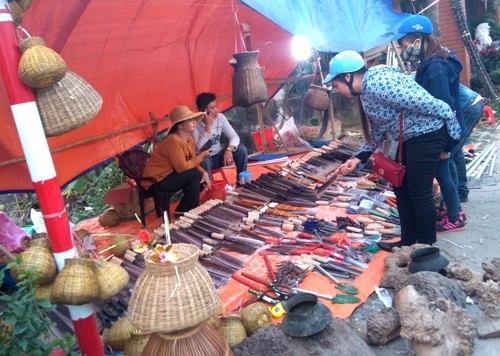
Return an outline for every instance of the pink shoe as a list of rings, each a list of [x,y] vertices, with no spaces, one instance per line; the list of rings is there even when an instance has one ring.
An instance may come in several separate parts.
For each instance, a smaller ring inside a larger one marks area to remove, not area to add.
[[[436,226],[436,233],[439,234],[450,232],[465,230],[465,225],[464,221],[460,218],[455,222],[450,222],[447,216],[445,216]]]

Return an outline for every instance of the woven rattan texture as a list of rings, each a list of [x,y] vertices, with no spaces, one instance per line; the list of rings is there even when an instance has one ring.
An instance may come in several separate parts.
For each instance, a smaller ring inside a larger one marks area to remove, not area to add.
[[[102,261],[96,261],[92,267],[95,273],[95,277],[97,281],[99,287],[99,291],[98,298],[102,300],[107,300],[114,296],[122,289],[126,286],[129,280],[129,275],[127,271],[122,267],[110,262]]]
[[[48,137],[60,135],[75,129],[87,123],[95,117],[99,111],[103,103],[102,98],[98,92],[88,83],[76,74],[69,70],[64,77],[56,84],[48,88],[38,89],[35,91],[36,101],[40,114],[45,133]]]
[[[46,284],[52,282],[55,278],[57,274],[57,267],[52,253],[50,249],[44,241],[31,243],[25,251],[21,253],[22,263],[11,268],[10,273],[14,280],[19,281],[20,279],[20,275],[27,271],[28,269],[33,268],[36,275],[40,275],[35,284]]]
[[[184,333],[177,333],[174,335],[159,333],[152,334],[143,351],[144,355],[180,356],[230,356],[234,354],[221,335],[213,328],[205,324],[194,329],[188,330]]]
[[[236,53],[233,56],[236,61],[233,65],[235,70],[232,77],[233,94],[232,95],[233,105],[247,107],[260,102],[266,102],[268,99],[267,88],[262,70],[257,61],[258,51],[248,52]]]
[[[173,244],[172,250],[180,257],[177,261],[170,263],[156,263],[146,260],[146,269],[137,280],[130,300],[128,314],[132,324],[137,328],[146,332],[173,332],[197,325],[214,315],[220,304],[217,292],[208,273],[198,262],[198,255],[199,251],[196,246],[188,244]],[[174,292],[179,278],[180,284]]]
[[[99,288],[92,267],[95,261],[81,258],[70,258],[65,260],[65,265],[57,276],[52,286],[51,295],[51,300],[56,304],[77,305],[81,305],[89,303],[97,299],[99,292]]]
[[[304,97],[304,105],[309,108],[316,110],[324,111],[328,109],[330,104],[330,97],[326,88],[312,84],[311,84],[309,88]]]

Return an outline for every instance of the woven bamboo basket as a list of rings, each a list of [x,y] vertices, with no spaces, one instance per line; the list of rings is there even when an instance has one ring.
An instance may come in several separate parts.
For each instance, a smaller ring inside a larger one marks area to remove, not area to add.
[[[196,246],[188,244],[172,244],[172,250],[180,257],[176,261],[169,263],[156,263],[151,261],[146,257],[146,269],[137,280],[129,304],[128,314],[132,324],[138,329],[147,332],[171,332],[191,327],[199,324],[211,317],[219,307],[220,303],[217,292],[208,273],[198,261],[199,250]]]
[[[317,85],[311,84],[304,97],[304,105],[307,107],[315,110],[324,111],[328,109],[330,104],[330,97],[328,93],[327,89]]]
[[[272,323],[272,315],[268,308],[265,304],[260,302],[256,302],[249,305],[241,309],[240,313],[242,322],[246,332],[249,337],[259,329],[265,327],[269,327]]]
[[[10,271],[12,278],[18,282],[21,280],[21,275],[25,273],[28,269],[33,268],[36,275],[40,276],[40,278],[36,280],[35,284],[38,285],[48,284],[54,280],[57,274],[57,266],[50,248],[48,240],[44,238],[33,239],[28,242],[28,247],[25,251],[21,253],[22,261],[19,265],[12,267]]]
[[[35,300],[39,301],[43,299],[49,299],[47,300],[51,301],[51,295],[52,283],[44,285],[41,285],[36,287],[35,290],[35,297],[34,295]]]
[[[135,330],[130,321],[128,317],[123,317],[114,323],[107,333],[103,333],[104,343],[110,346],[116,350],[124,350],[127,343],[130,339],[133,331]]]
[[[99,224],[103,227],[112,227],[116,226],[120,224],[120,214],[117,210],[110,208],[112,209],[108,209],[101,214],[98,219]]]
[[[233,55],[235,61],[230,62],[234,69],[234,72],[232,78],[232,89],[233,87],[232,97],[233,105],[236,106],[248,107],[259,102],[266,102],[268,99],[267,87],[262,69],[257,62],[259,51],[250,51],[248,52],[237,53]]]
[[[126,286],[129,280],[129,275],[127,271],[122,267],[116,264],[110,262],[104,261],[96,261],[92,266],[99,289],[98,298],[102,300],[107,300],[114,296],[121,290]]]
[[[149,339],[151,334],[147,333],[144,333],[138,329],[134,329],[131,333],[131,338],[127,341],[123,351],[123,356],[141,356],[142,353]]]
[[[45,133],[48,137],[61,135],[65,133],[78,128],[86,124],[96,116],[102,107],[103,102],[102,98],[96,90],[88,83],[83,79],[71,71],[67,71],[66,75],[57,83],[51,87],[35,90],[36,101],[40,114]]]
[[[221,335],[213,328],[205,324],[204,324],[179,332],[167,334],[165,333],[155,333],[151,335],[143,351],[143,355],[181,356],[230,356],[234,355],[229,346]]]
[[[221,321],[217,329],[228,344],[232,349],[238,345],[247,338],[247,335],[245,329],[241,320],[241,316],[234,314],[230,314],[222,316]]]
[[[69,258],[65,260],[65,265],[57,276],[53,284],[51,292],[51,300],[56,304],[77,305],[81,305],[89,303],[97,299],[99,294],[99,288],[92,268],[94,261],[89,259],[77,258]]]
[[[55,51],[45,46],[42,38],[33,37],[23,40],[20,44],[20,48],[22,53],[18,68],[18,73],[21,80],[27,85],[33,88],[47,88],[52,86],[62,79],[65,75],[67,71],[67,65],[63,58]]]
[[[131,243],[129,239],[125,236],[118,235],[120,236],[116,236],[110,241],[110,246],[114,246],[109,250],[111,252],[110,253],[117,257],[122,257],[126,254],[127,250],[131,248]]]

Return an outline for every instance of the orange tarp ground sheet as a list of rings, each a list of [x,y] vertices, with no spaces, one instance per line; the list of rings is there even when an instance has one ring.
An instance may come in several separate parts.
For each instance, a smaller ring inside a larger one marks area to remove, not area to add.
[[[362,301],[357,304],[335,304],[324,299],[319,299],[331,309],[333,317],[348,318],[360,303],[364,303],[374,290],[374,286],[379,286],[380,280],[384,270],[384,258],[390,254],[382,250],[375,254],[375,259],[370,262],[367,269],[353,281],[345,281],[355,286],[359,292],[358,296]],[[87,220],[79,224],[77,229],[85,229],[96,235],[95,239],[98,252],[109,246],[110,238],[98,234],[114,234],[118,233],[136,235],[142,227],[137,220],[124,221],[115,227],[105,228],[101,227],[96,218]],[[248,291],[248,287],[232,279],[225,285],[220,287],[218,291],[226,313],[239,308],[244,302],[254,298]],[[299,288],[334,296],[339,292],[331,281],[325,277],[315,272],[309,272]],[[233,254],[246,261],[244,271],[266,278],[267,270],[263,258],[258,251],[249,256]],[[316,218],[334,221],[336,217],[345,215],[344,208],[322,207],[317,208]],[[151,231],[159,226],[163,221],[153,213],[147,217],[147,228]],[[263,173],[268,172],[263,166],[253,166],[248,168],[252,173],[254,179]],[[279,262],[288,259],[293,261],[295,257],[273,255],[269,257],[274,266]],[[235,184],[235,169],[225,169],[225,174],[230,184]],[[338,233],[334,236],[341,238],[344,234]],[[280,319],[275,319],[274,322],[280,322]]]

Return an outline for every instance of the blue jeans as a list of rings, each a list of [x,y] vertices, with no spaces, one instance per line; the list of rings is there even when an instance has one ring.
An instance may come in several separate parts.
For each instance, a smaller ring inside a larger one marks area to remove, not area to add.
[[[248,152],[246,146],[240,143],[235,151],[233,151],[233,159],[235,163],[237,172],[236,177],[242,172],[247,170],[248,158]],[[224,150],[221,151],[207,158],[200,164],[209,174],[212,180],[212,173],[211,175],[212,168],[219,168],[224,166],[224,160],[223,162],[224,154]]]
[[[436,178],[439,184],[441,190],[441,194],[446,205],[448,212],[448,216],[451,221],[454,222],[459,218],[460,209],[461,209],[459,196],[458,195],[458,189],[455,182],[452,178],[450,170],[450,159],[446,159],[444,160],[440,160],[436,174]]]
[[[460,140],[457,146],[456,152],[452,155],[450,163],[450,171],[458,190],[459,199],[467,199],[469,192],[467,185],[468,180],[466,174],[466,163],[463,151],[463,146],[469,138],[474,128],[478,124],[484,113],[484,100],[481,100],[474,105],[470,105],[464,108],[463,115],[464,113],[464,119],[466,130],[466,134]]]
[[[403,245],[408,246],[415,243],[432,244],[436,242],[436,212],[433,201],[433,182],[439,162],[439,155],[445,148],[448,139],[448,135],[444,125],[441,129],[410,139],[403,143],[403,162],[406,166],[406,172],[403,184],[400,188],[394,188],[394,192],[396,196],[401,227],[401,241]]]

